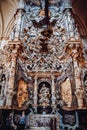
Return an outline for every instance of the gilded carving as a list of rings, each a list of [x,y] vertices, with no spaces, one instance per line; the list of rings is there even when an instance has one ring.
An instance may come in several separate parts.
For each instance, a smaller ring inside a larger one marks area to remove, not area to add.
[[[72,106],[72,100],[75,93],[77,98],[78,107],[83,107],[83,101],[84,87],[81,81],[81,74],[82,70],[85,66],[85,62],[83,50],[82,42],[79,36],[77,27],[76,26],[71,9],[71,5],[69,1],[66,2],[62,0],[54,1],[50,1],[48,6],[48,13],[45,9],[45,1],[38,2],[34,1],[27,2],[27,1],[20,0],[17,12],[16,11],[14,26],[11,35],[10,39],[0,41],[0,60],[3,61],[0,65],[1,69],[0,76],[2,77],[3,73],[5,77],[3,82],[0,77],[0,85],[5,87],[5,90],[1,88],[1,94],[0,98],[6,102],[6,106],[12,106],[12,99],[14,95],[18,96],[17,97],[18,107],[23,107],[23,104],[27,104],[27,108],[29,106],[29,102],[35,108],[35,112],[37,112],[38,103],[41,107],[41,105],[49,105],[49,98],[51,98],[51,103],[52,111],[56,111],[56,107],[66,105],[68,108]],[[40,91],[38,96],[38,86],[40,82],[46,81],[50,82],[51,87],[51,91],[49,95],[49,89],[43,86]],[[3,99],[4,94],[7,98]],[[48,16],[48,23],[46,19]],[[30,96],[28,93],[30,89]],[[17,95],[15,93],[18,90]],[[37,102],[39,97],[39,103]],[[28,87],[31,85],[33,87]],[[47,17],[46,17],[46,13],[47,13]],[[17,86],[18,80],[19,82]],[[24,80],[20,79],[23,78]]]
[[[61,85],[61,94],[63,102],[68,106],[66,107],[71,107],[72,101],[72,95],[71,84],[69,78],[67,78]]]
[[[18,90],[17,95],[18,107],[22,107],[23,103],[27,101],[28,101],[28,87],[27,83],[23,80],[21,79],[18,84]]]

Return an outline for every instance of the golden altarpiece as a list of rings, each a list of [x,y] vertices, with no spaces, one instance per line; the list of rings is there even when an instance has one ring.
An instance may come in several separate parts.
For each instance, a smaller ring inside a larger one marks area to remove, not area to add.
[[[8,39],[2,39],[0,45],[0,103],[0,107],[7,109],[31,109],[33,116],[33,120],[37,118],[38,121],[41,117],[46,118],[45,116],[50,117],[55,117],[58,121],[58,125],[57,129],[59,129],[60,120],[59,118],[58,111],[61,107],[65,110],[69,110],[84,109],[86,108],[87,100],[86,93],[87,79],[87,75],[86,62],[82,39],[80,38],[77,26],[74,19],[74,15],[71,4],[69,0],[48,0],[50,1],[44,0],[33,1],[25,0],[27,1],[20,0],[18,8],[16,13],[14,17],[14,25]]]

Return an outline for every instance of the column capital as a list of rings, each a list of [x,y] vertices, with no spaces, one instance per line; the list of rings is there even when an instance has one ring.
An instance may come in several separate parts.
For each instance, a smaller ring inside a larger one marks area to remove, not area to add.
[[[10,50],[11,48],[12,53],[16,54],[20,46],[20,41],[10,41],[9,44]]]
[[[21,44],[22,43],[18,40],[13,40],[15,41],[10,40],[9,43],[9,45],[17,45],[17,46]]]

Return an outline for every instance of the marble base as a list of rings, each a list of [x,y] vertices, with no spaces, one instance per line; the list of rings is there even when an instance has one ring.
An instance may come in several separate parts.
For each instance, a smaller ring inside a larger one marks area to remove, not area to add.
[[[44,129],[49,130],[49,127],[51,129],[51,127],[56,127],[54,129],[56,129],[59,130],[59,126],[60,126],[60,117],[58,115],[56,115],[55,114],[53,115],[52,113],[51,115],[49,114],[50,115],[32,114],[32,115],[30,115],[30,128],[39,128],[37,130],[41,129],[40,130],[44,130]],[[51,121],[53,121],[52,123]],[[51,125],[53,125],[51,126]],[[52,119],[52,120],[51,120]],[[52,124],[53,123],[53,124]],[[48,128],[48,129],[47,129]]]

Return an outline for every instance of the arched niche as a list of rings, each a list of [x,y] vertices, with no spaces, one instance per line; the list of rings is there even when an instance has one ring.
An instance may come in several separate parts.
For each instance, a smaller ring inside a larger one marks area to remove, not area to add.
[[[38,105],[40,106],[44,106],[42,107],[46,106],[50,106],[51,104],[51,88],[50,84],[46,81],[41,81],[43,82],[39,83],[38,88]]]
[[[38,102],[37,100],[38,105],[38,109],[37,110],[39,114],[50,114],[52,110],[51,107],[51,87],[50,83],[46,81],[43,81],[39,83],[38,88]]]

